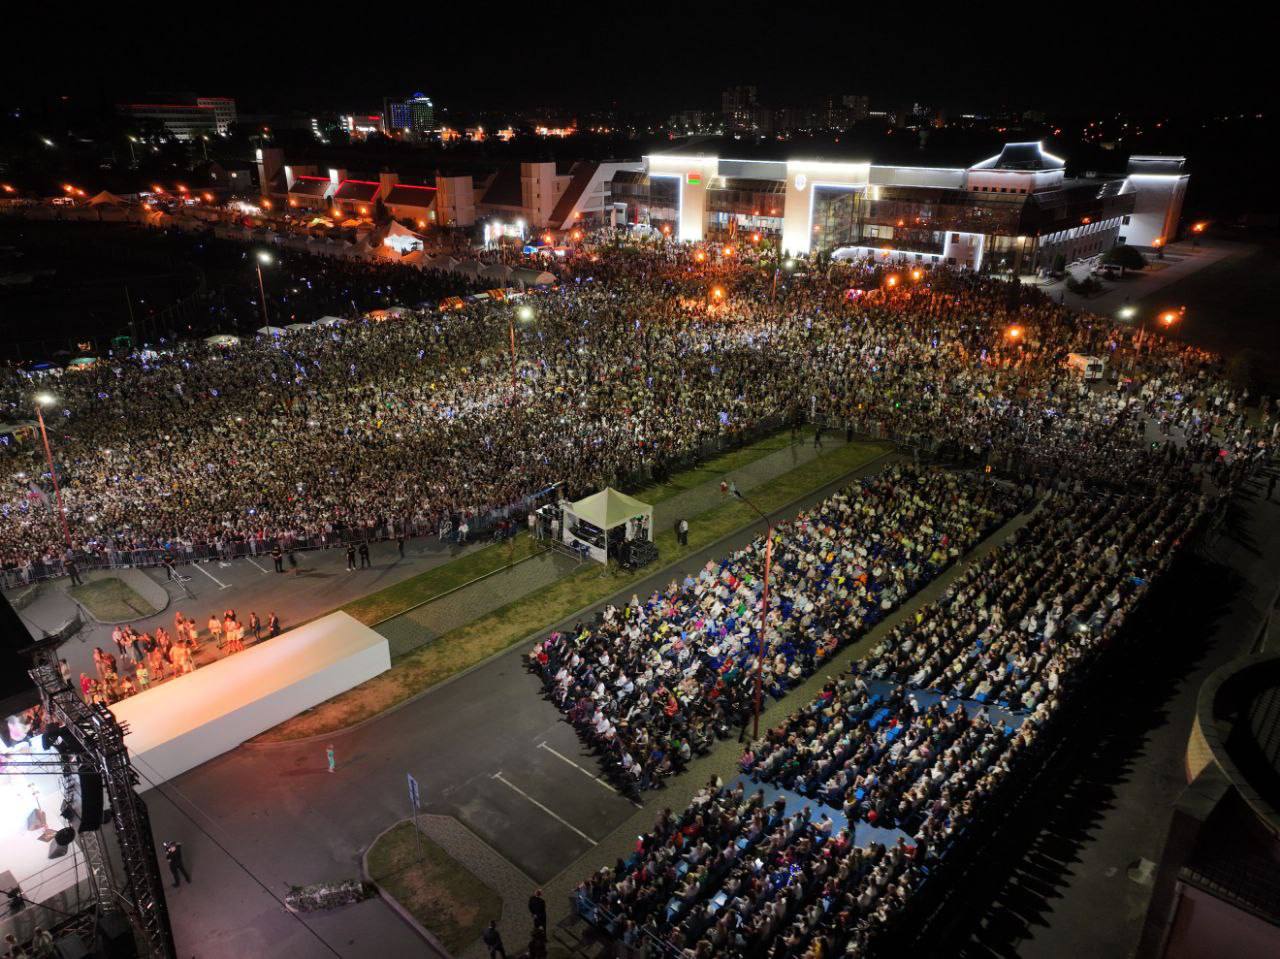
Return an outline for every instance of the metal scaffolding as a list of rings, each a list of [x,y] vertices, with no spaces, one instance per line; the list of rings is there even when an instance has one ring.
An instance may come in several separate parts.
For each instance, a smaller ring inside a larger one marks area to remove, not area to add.
[[[109,800],[124,873],[123,888],[114,876],[101,834],[95,830],[80,832],[78,838],[89,867],[95,897],[100,911],[124,913],[144,943],[152,959],[176,959],[175,947],[146,805],[137,792],[138,776],[132,767],[124,739],[128,731],[103,704],[87,705],[61,676],[58,664],[56,640],[44,640],[26,649],[32,660],[31,676],[40,691],[48,723],[60,725],[76,745],[81,771],[100,775]]]

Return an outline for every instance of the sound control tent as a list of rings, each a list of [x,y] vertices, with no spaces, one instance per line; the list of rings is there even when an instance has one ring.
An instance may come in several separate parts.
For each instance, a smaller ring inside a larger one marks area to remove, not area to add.
[[[589,555],[597,562],[607,563],[611,539],[652,541],[652,506],[611,488],[607,488],[575,502],[563,504],[562,541],[566,546]]]

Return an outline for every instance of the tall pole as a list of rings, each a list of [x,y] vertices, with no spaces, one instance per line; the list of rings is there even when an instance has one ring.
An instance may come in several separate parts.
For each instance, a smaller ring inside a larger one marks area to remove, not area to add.
[[[270,326],[267,309],[263,279],[261,268],[261,259],[256,264],[257,273],[260,287],[260,292],[264,325],[268,327]]]
[[[508,314],[510,341],[511,379],[514,403],[517,390],[516,354],[515,347],[514,314]]]
[[[774,527],[769,523],[767,531],[764,578],[762,597],[761,626],[757,663],[754,696],[753,721],[753,740],[759,739],[759,723],[762,705],[763,669],[769,610],[769,586],[771,571],[773,537]]]
[[[64,538],[68,551],[72,549],[71,539],[62,500],[56,471],[51,453],[51,449],[43,417],[40,403],[36,402],[35,408],[51,477],[54,487],[56,502]]]
[[[765,655],[769,608],[769,585],[771,574],[774,527],[768,516],[738,490],[735,484],[730,484],[729,488],[734,496],[747,505],[766,522],[767,529],[766,534],[765,563],[761,605],[761,621],[757,655],[753,711],[753,740],[759,738],[759,722],[762,709],[763,679],[763,668]]]
[[[126,283],[124,288],[130,319],[130,327],[134,347],[141,345],[137,338],[136,323],[130,294]]]

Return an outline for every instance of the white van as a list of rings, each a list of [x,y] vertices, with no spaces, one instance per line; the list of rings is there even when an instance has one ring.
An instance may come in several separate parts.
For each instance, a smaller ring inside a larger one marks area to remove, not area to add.
[[[1105,361],[1100,357],[1078,353],[1069,353],[1066,362],[1067,367],[1080,375],[1087,381],[1093,381],[1102,379],[1105,368]]]

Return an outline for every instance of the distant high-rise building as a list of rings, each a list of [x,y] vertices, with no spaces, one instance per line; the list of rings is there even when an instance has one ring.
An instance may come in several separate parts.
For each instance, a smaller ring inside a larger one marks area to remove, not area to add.
[[[196,106],[204,108],[212,108],[214,115],[216,128],[218,135],[226,135],[231,125],[236,122],[237,116],[236,102],[233,98],[221,97],[197,97]]]
[[[417,92],[407,99],[389,98],[384,99],[384,119],[388,134],[400,133],[409,135],[417,139],[426,139],[435,129],[435,113],[433,101],[423,93]]]
[[[117,112],[124,116],[140,121],[147,121],[163,125],[168,132],[178,139],[190,140],[215,134],[225,134],[237,118],[235,101],[231,98],[215,97],[193,97],[189,98],[175,98],[166,102],[121,103],[116,105]]]
[[[416,92],[407,102],[409,112],[410,126],[414,134],[419,137],[429,136],[434,129],[435,114],[433,101],[420,92]]]
[[[727,132],[749,132],[755,128],[757,121],[757,111],[756,86],[736,86],[725,90],[722,95],[722,111]]]

